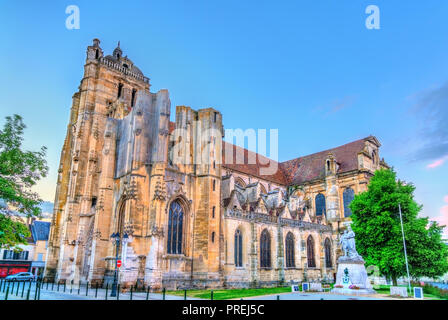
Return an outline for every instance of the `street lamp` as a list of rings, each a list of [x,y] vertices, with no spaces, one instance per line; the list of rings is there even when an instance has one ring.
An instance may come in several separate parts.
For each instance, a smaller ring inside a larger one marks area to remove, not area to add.
[[[115,267],[114,274],[114,279],[110,296],[114,298],[117,294],[118,269],[117,264],[119,258],[120,242],[121,238],[119,232],[118,232],[111,234],[110,238],[112,242],[116,247]],[[123,237],[123,243],[127,242],[128,238],[128,234],[124,232]]]

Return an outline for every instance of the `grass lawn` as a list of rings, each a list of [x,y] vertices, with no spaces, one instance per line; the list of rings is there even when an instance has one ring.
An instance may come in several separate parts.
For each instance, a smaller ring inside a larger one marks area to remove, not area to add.
[[[286,287],[263,288],[253,289],[239,289],[213,290],[213,300],[222,300],[248,297],[266,295],[272,294],[281,293],[291,292],[291,287],[290,286]],[[187,290],[187,296],[192,297],[206,299],[211,299],[211,290]],[[176,295],[179,296],[183,296],[185,291],[180,290],[178,291],[167,291],[166,294]]]
[[[380,285],[379,288],[374,288],[375,291],[380,294],[385,294],[390,295],[390,285]],[[425,299],[438,300],[444,300],[439,297],[435,295],[426,293],[424,293],[424,297]],[[408,293],[410,297],[413,297],[413,293],[409,294],[409,291]],[[401,287],[408,287],[405,285],[398,285]]]

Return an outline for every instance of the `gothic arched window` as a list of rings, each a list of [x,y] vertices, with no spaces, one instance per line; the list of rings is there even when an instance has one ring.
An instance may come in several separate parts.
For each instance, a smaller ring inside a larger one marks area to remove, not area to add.
[[[372,152],[372,156],[371,154],[373,164],[376,164],[376,157],[377,159],[376,155],[376,151],[374,149]]]
[[[246,183],[244,181],[241,177],[237,177],[235,180],[235,184],[236,184],[242,188],[245,188],[246,187]]]
[[[310,235],[307,240],[307,257],[308,267],[311,268],[316,267],[314,249],[314,241],[311,235]]]
[[[184,215],[182,207],[178,201],[173,201],[170,206],[169,212],[168,229],[167,249],[167,253],[172,254],[182,254],[182,246],[183,224],[183,217]]]
[[[317,194],[315,198],[315,202],[316,216],[321,216],[322,214],[326,215],[326,208],[325,197],[323,194],[319,193],[320,194]]]
[[[235,232],[234,241],[234,256],[235,266],[238,267],[242,267],[243,263],[242,262],[242,234],[240,230],[238,228]]]
[[[349,187],[344,190],[343,195],[344,214],[344,217],[348,217],[351,216],[352,212],[349,206],[351,202],[354,198],[354,190],[351,188]]]
[[[260,267],[263,268],[270,268],[271,266],[271,241],[269,232],[265,229],[264,229],[261,234],[260,241]]]
[[[325,260],[326,268],[331,268],[332,266],[331,249],[331,243],[329,239],[330,238],[326,238],[324,245],[325,256]]]
[[[116,231],[121,237],[124,233],[125,209],[125,207],[126,201],[122,202],[118,213],[117,224]]]
[[[286,264],[286,268],[293,268],[295,267],[294,248],[294,237],[292,233],[290,232],[289,232],[286,237],[285,244],[285,254]]]

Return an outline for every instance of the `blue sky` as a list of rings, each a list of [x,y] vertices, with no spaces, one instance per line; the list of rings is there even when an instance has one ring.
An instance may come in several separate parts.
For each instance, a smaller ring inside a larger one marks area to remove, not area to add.
[[[448,120],[448,28],[447,24],[448,2],[438,0],[390,1],[344,1],[324,0],[302,1],[197,1],[68,1],[46,2],[1,0],[0,5],[0,84],[2,99],[0,110],[0,124],[6,115],[20,113],[28,126],[25,144],[30,150],[47,145],[50,174],[38,187],[44,200],[53,200],[60,152],[65,135],[72,95],[76,91],[82,76],[86,48],[96,36],[106,54],[110,54],[120,39],[122,49],[151,80],[153,91],[169,88],[173,110],[176,105],[189,105],[194,108],[215,107],[223,113],[225,128],[279,128],[279,160],[283,161],[340,145],[373,134],[382,142],[381,156],[396,169],[400,178],[417,185],[416,199],[424,205],[424,214],[433,217],[448,213],[448,132],[445,125]],[[369,30],[365,27],[366,7],[374,3],[380,8],[381,30]],[[67,5],[77,5],[80,10],[80,30],[68,30],[65,26]]]

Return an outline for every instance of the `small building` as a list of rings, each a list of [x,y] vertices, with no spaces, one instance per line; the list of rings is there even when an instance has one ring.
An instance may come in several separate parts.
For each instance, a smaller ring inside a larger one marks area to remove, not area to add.
[[[50,227],[50,222],[35,220],[30,226],[34,247],[31,268],[31,272],[37,276],[43,275],[45,267],[46,254],[48,242]]]
[[[21,272],[32,272],[34,275],[39,276],[43,274],[45,267],[46,252],[50,227],[50,222],[34,220],[29,225],[31,236],[27,239],[28,243],[25,245],[19,245],[20,251],[15,251],[11,249],[0,249],[0,278],[3,278],[9,275]]]

